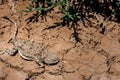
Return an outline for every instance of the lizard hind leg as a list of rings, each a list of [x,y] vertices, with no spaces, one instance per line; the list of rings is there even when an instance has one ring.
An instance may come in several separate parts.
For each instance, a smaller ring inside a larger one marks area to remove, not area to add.
[[[16,55],[17,52],[18,54],[18,49],[14,48],[13,47],[11,51],[10,49],[8,53],[7,51],[8,54],[12,56]]]
[[[0,51],[0,55],[4,54],[5,52],[6,54],[7,49],[1,49]]]
[[[12,56],[16,54],[18,51],[17,49],[13,48],[12,50],[6,49],[0,50],[0,55],[1,55],[5,53],[7,53]]]

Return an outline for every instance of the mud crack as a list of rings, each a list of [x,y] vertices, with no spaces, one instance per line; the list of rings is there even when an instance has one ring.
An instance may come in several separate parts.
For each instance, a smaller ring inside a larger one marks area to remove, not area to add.
[[[5,60],[1,58],[0,57],[0,62],[4,63],[7,67],[9,67],[18,71],[20,71],[27,72],[23,70],[24,69],[17,66],[13,66],[13,65],[9,63]]]
[[[42,72],[33,72],[29,73],[27,78],[24,80],[31,80],[33,77],[38,76],[44,73],[45,72],[45,68]]]

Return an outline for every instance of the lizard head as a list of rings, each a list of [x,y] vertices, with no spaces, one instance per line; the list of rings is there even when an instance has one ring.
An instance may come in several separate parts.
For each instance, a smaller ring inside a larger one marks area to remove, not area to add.
[[[47,55],[44,59],[44,63],[50,65],[58,63],[59,61],[58,55],[53,53],[51,53],[47,54]]]

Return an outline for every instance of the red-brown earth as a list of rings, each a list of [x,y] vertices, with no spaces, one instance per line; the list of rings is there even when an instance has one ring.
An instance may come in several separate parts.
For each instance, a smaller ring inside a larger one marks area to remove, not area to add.
[[[103,17],[97,14],[95,15],[96,19],[92,18],[91,21],[95,23],[91,26],[86,22],[87,27],[84,26],[82,21],[77,22],[79,23],[78,35],[81,40],[81,44],[80,42],[76,43],[76,42],[73,36],[72,37],[73,30],[68,28],[67,26],[62,27],[61,25],[55,28],[54,28],[43,30],[44,29],[55,24],[53,23],[57,22],[57,23],[61,22],[60,17],[61,14],[57,14],[58,8],[56,8],[50,13],[46,17],[47,21],[43,20],[40,19],[39,22],[31,22],[27,24],[27,23],[26,19],[30,17],[32,13],[25,16],[24,15],[20,10],[24,10],[27,5],[27,1],[17,0],[14,1],[10,1],[0,5],[0,50],[7,48],[11,50],[12,44],[7,42],[13,37],[15,30],[15,25],[8,20],[2,18],[3,16],[7,16],[8,17],[16,23],[18,27],[18,30],[17,39],[31,39],[37,42],[43,43],[45,45],[49,52],[57,53],[59,55],[60,61],[58,64],[54,65],[46,65],[45,68],[41,68],[33,61],[28,61],[21,58],[19,54],[17,54],[13,56],[11,56],[6,53],[0,55],[0,80],[120,80],[120,26],[119,24],[112,21],[104,21]],[[98,26],[102,23],[105,28],[105,30],[104,34],[100,33],[102,29]]]

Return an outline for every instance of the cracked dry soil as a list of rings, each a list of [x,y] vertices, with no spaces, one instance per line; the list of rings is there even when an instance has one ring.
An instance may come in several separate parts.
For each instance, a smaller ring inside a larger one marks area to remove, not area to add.
[[[68,29],[67,26],[63,27],[59,26],[55,28],[43,30],[46,27],[54,25],[55,22],[60,22],[59,17],[58,15],[62,15],[55,12],[59,11],[55,8],[54,12],[53,10],[47,17],[47,21],[43,20],[41,20],[38,22],[31,23],[27,24],[26,19],[30,17],[32,14],[27,15],[29,16],[25,16],[19,11],[25,9],[27,2],[25,1],[19,0],[15,0],[17,1],[13,1],[14,7],[7,2],[5,4],[1,5],[0,6],[0,17],[7,16],[11,19],[15,21],[18,27],[18,30],[17,39],[31,39],[37,42],[43,43],[45,45],[49,52],[53,52],[58,54],[60,59],[59,63],[55,65],[48,65],[47,64],[45,68],[40,68],[35,62],[31,61],[27,61],[21,58],[19,54],[17,54],[13,56],[11,56],[6,53],[2,55],[0,55],[0,80],[120,80],[120,25],[114,22],[108,21],[105,22],[102,16],[98,15],[94,15],[96,16],[100,19],[99,23],[94,24],[92,27],[85,27],[81,21],[79,23],[80,26],[78,31],[78,35],[81,40],[82,44],[80,43],[75,43],[75,39],[71,36],[72,32],[72,30]],[[11,50],[12,44],[7,42],[13,37],[13,36],[15,28],[14,24],[13,24],[9,21],[2,18],[0,18],[0,50],[7,48]],[[100,29],[99,24],[104,22],[104,23],[105,28],[105,30],[104,34],[100,34],[101,27]],[[95,22],[97,20],[95,19],[91,19]],[[49,17],[52,16],[53,18]]]

